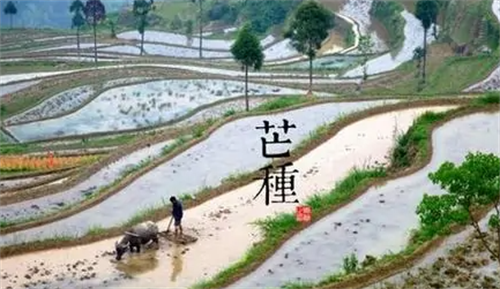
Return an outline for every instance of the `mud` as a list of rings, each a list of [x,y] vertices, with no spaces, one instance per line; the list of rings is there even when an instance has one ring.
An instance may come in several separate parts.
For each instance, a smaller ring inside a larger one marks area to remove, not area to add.
[[[437,195],[445,192],[438,186],[433,184],[427,177],[428,173],[434,171],[445,161],[460,163],[469,151],[480,151],[500,155],[500,142],[497,136],[500,134],[499,113],[494,114],[479,114],[454,120],[439,128],[433,134],[433,157],[429,165],[415,174],[389,182],[383,186],[371,189],[355,202],[330,215],[294,237],[283,246],[257,270],[229,288],[243,288],[271,286],[280,286],[292,281],[318,282],[324,277],[342,270],[343,259],[353,252],[361,263],[367,255],[378,257],[390,252],[398,252],[404,249],[409,240],[411,229],[417,229],[419,224],[416,209],[424,194]]]
[[[130,280],[114,283],[113,288],[152,287],[162,288],[169,287],[181,288],[189,286],[203,278],[208,278],[242,258],[244,254],[253,244],[261,239],[260,231],[251,223],[257,220],[272,216],[276,213],[294,211],[295,204],[275,204],[267,207],[261,198],[252,200],[262,185],[261,181],[257,181],[218,197],[184,212],[183,226],[187,233],[198,238],[198,242],[179,248],[168,246],[162,238],[160,250],[156,252],[159,262],[153,270],[144,273]],[[294,167],[300,171],[296,181],[297,195],[300,201],[314,194],[329,190],[355,166],[383,164],[393,144],[396,131],[406,131],[415,118],[426,110],[443,111],[453,107],[441,107],[412,109],[384,114],[362,120],[345,128],[334,137],[294,163]],[[4,273],[20,272],[24,273],[33,260],[42,259],[52,266],[66,263],[60,257],[72,255],[74,260],[83,254],[89,255],[113,248],[113,243],[120,238],[114,238],[87,245],[59,250],[53,250],[2,259],[3,266],[9,270]],[[114,265],[107,260],[99,260],[98,265],[99,271],[108,276],[100,275],[100,278],[108,280],[115,274]],[[314,118],[321,117],[319,111],[303,111],[303,118],[308,115]],[[256,122],[252,120],[239,128],[251,131]],[[158,223],[161,232],[167,229],[169,218]],[[182,255],[182,263],[171,256],[176,254]],[[216,151],[224,151],[228,149],[219,144]],[[216,169],[216,162],[211,162],[211,172]],[[331,111],[333,107],[326,107],[327,111]],[[277,119],[281,119],[283,115],[276,115]],[[240,157],[250,153],[239,153]],[[196,179],[191,172],[191,180]],[[225,158],[218,157],[219,162]],[[179,252],[183,247],[185,253]],[[289,115],[289,119],[297,120]],[[170,274],[171,279],[165,278]]]
[[[29,82],[25,82],[14,84],[2,86],[0,88],[1,89],[0,94],[0,98],[6,96],[7,96],[10,94],[21,90],[32,86],[37,84],[41,82],[42,81],[27,81]]]
[[[33,177],[16,179],[8,180],[1,180],[0,183],[0,192],[4,191],[5,190],[20,186],[25,185],[32,183],[41,181],[52,178],[58,174],[58,173],[54,174],[51,174]]]

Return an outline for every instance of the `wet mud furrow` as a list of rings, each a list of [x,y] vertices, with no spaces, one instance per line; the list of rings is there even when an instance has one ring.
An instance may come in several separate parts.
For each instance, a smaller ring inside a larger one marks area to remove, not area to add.
[[[261,239],[258,228],[251,224],[256,220],[268,217],[280,212],[293,212],[296,204],[275,204],[267,207],[261,198],[253,199],[262,185],[262,181],[257,181],[239,188],[185,211],[184,226],[188,234],[195,235],[199,238],[196,243],[178,248],[163,240],[158,251],[152,250],[145,254],[127,255],[124,262],[116,264],[110,261],[112,256],[96,259],[87,257],[113,250],[116,237],[88,245],[29,254],[3,259],[4,268],[10,268],[1,274],[11,274],[15,272],[25,272],[27,267],[32,267],[34,259],[44,260],[53,273],[64,272],[67,261],[61,256],[71,256],[72,262],[86,258],[88,262],[98,262],[92,267],[98,274],[91,281],[87,280],[79,281],[70,276],[53,285],[63,287],[71,282],[74,288],[88,288],[100,283],[102,287],[123,288],[139,287],[150,288],[186,288],[203,278],[208,278],[242,258],[244,254],[253,244]],[[455,106],[442,106],[407,109],[373,116],[350,125],[343,129],[335,136],[295,162],[293,167],[298,170],[296,185],[297,198],[302,202],[313,194],[328,191],[354,167],[387,162],[386,158],[394,143],[395,133],[406,131],[417,117],[426,111],[446,111]],[[248,151],[240,151],[238,160],[257,159],[260,154],[259,133],[254,133],[253,127],[260,124],[261,119],[253,117],[234,128],[247,132]],[[168,196],[168,188],[172,187],[157,169],[148,184]],[[301,120],[288,114],[287,118],[305,131],[305,118],[319,118],[323,113],[317,110],[302,110]],[[219,155],[218,161],[210,162],[210,167],[206,168],[211,173],[232,163]],[[229,130],[226,127],[221,128],[218,135],[214,134],[211,138],[222,140],[224,135],[236,135],[239,140],[243,139],[244,134]],[[135,278],[121,282],[109,281],[122,272],[129,273]],[[236,151],[223,143],[205,145],[216,146],[217,152]],[[285,117],[281,114],[266,118],[272,123]],[[43,276],[31,277],[30,282],[37,282],[51,278]],[[158,222],[160,230],[166,230],[169,219]],[[294,142],[297,138],[290,129],[289,135]],[[191,180],[200,178],[191,171],[190,176]],[[329,112],[334,108],[329,106],[322,108]],[[136,203],[136,199],[129,199],[129,203]],[[183,166],[193,161],[183,161]],[[89,211],[87,217],[95,215]],[[149,258],[149,262],[144,262],[144,258]],[[6,278],[11,282],[14,278]],[[204,166],[198,162],[198,167]]]
[[[480,151],[500,155],[500,143],[498,137],[500,133],[499,113],[493,114],[477,114],[453,120],[433,132],[433,156],[431,162],[423,169],[412,175],[389,182],[383,186],[370,189],[359,199],[325,218],[294,237],[283,246],[257,270],[229,288],[265,287],[269,286],[278,287],[288,282],[317,282],[327,275],[338,272],[342,269],[343,258],[354,252],[360,262],[368,255],[379,257],[385,253],[401,251],[408,243],[411,229],[418,229],[418,217],[415,210],[425,194],[437,195],[445,192],[437,185],[432,184],[428,177],[428,173],[436,170],[444,161],[462,162],[469,151]]]

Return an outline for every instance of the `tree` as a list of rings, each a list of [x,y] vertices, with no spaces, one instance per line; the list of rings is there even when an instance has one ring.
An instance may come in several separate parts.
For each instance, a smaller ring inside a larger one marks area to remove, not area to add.
[[[464,162],[459,167],[450,162],[444,162],[436,172],[429,174],[429,179],[435,184],[439,184],[442,189],[446,190],[448,194],[430,196],[426,194],[417,210],[423,229],[428,231],[432,234],[448,232],[451,225],[455,223],[463,224],[470,223],[478,233],[484,248],[500,263],[500,159],[493,154],[477,153],[468,153]],[[479,225],[479,220],[475,219],[473,208],[493,205],[496,213],[492,214],[489,223],[491,229],[496,230],[498,245],[489,244]]]
[[[83,15],[82,15],[84,8],[84,4],[79,0],[74,0],[71,5],[69,9],[70,13],[73,13],[72,24],[72,29],[76,27],[77,43],[78,56],[80,60],[80,28],[85,25],[85,20]]]
[[[192,42],[192,40],[194,24],[192,19],[188,19],[185,23],[185,32],[188,39],[188,46],[191,46]]]
[[[363,54],[362,63],[361,63],[363,67],[363,79],[365,82],[368,78],[367,68],[367,63],[369,59],[369,55],[373,52],[372,50],[374,46],[374,44],[370,35],[364,35],[366,36],[361,36],[359,42],[359,48],[362,54]]]
[[[422,83],[425,84],[426,72],[427,45],[427,36],[428,30],[432,24],[437,24],[437,18],[439,11],[438,3],[434,0],[419,0],[416,4],[416,8],[415,13],[416,17],[420,20],[424,29],[424,41],[423,54],[422,77]]]
[[[95,62],[97,65],[97,41],[96,43],[97,36],[96,27],[99,22],[105,20],[106,16],[106,12],[105,7],[100,0],[87,0],[86,4],[84,8],[84,12],[87,22],[93,26],[94,38],[94,44]]]
[[[134,15],[137,19],[137,27],[138,31],[141,35],[141,55],[143,55],[144,51],[144,37],[146,26],[148,25],[147,18],[148,15],[150,11],[155,9],[154,3],[153,0],[148,1],[144,0],[135,0],[133,6],[133,11]]]
[[[13,16],[17,14],[17,9],[15,5],[12,1],[9,1],[4,8],[4,14],[9,15],[10,17],[10,29],[14,28],[13,27]]]
[[[241,64],[245,72],[245,91],[246,111],[250,110],[249,109],[248,90],[248,68],[253,66],[254,70],[258,70],[262,67],[264,59],[264,55],[261,44],[257,36],[253,33],[249,24],[245,24],[239,32],[236,40],[231,47],[231,52],[235,60]]]
[[[199,36],[199,50],[200,60],[202,57],[202,47],[203,23],[203,4],[202,6],[203,0],[191,0],[193,2],[191,3],[196,3],[196,1],[198,1],[199,5],[199,31],[200,29]]]
[[[321,47],[322,42],[329,36],[329,29],[333,28],[335,23],[334,19],[334,15],[320,4],[313,0],[308,0],[307,2],[303,2],[298,8],[292,20],[289,30],[285,33],[285,37],[291,39],[291,43],[296,50],[301,53],[308,56],[309,60],[309,89],[312,93],[312,62],[317,52]]]
[[[117,22],[116,20],[108,19],[106,22],[110,29],[110,37],[112,38],[116,38],[116,22]]]

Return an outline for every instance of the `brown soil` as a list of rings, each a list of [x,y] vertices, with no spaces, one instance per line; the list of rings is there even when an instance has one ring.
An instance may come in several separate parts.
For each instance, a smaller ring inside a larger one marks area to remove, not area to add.
[[[500,289],[500,266],[498,262],[493,260],[482,244],[477,234],[474,234],[459,246],[453,249],[444,257],[440,257],[431,265],[419,268],[417,272],[408,272],[402,276],[402,280],[387,282],[383,282],[377,286],[381,289],[393,289],[397,288],[406,289],[417,287],[423,289],[448,288],[458,288],[469,289],[473,288],[492,289]],[[488,242],[491,246],[497,241],[491,231],[488,237]],[[490,270],[484,270],[485,266],[493,269],[492,273],[486,273]]]

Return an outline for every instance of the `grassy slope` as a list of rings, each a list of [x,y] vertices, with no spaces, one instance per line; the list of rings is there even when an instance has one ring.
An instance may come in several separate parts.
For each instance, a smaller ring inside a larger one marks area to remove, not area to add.
[[[417,92],[418,78],[412,77],[399,81],[389,88],[379,88],[366,91],[366,93],[381,94],[416,94],[432,96],[438,94],[460,93],[465,88],[486,78],[500,61],[500,51],[495,52],[489,56],[485,55],[467,56],[454,56],[447,44],[433,44],[431,46],[428,58],[427,75],[427,83],[425,87],[421,92]],[[416,64],[413,62],[406,62],[396,70],[402,73],[406,73],[410,72],[415,75],[417,73]]]

